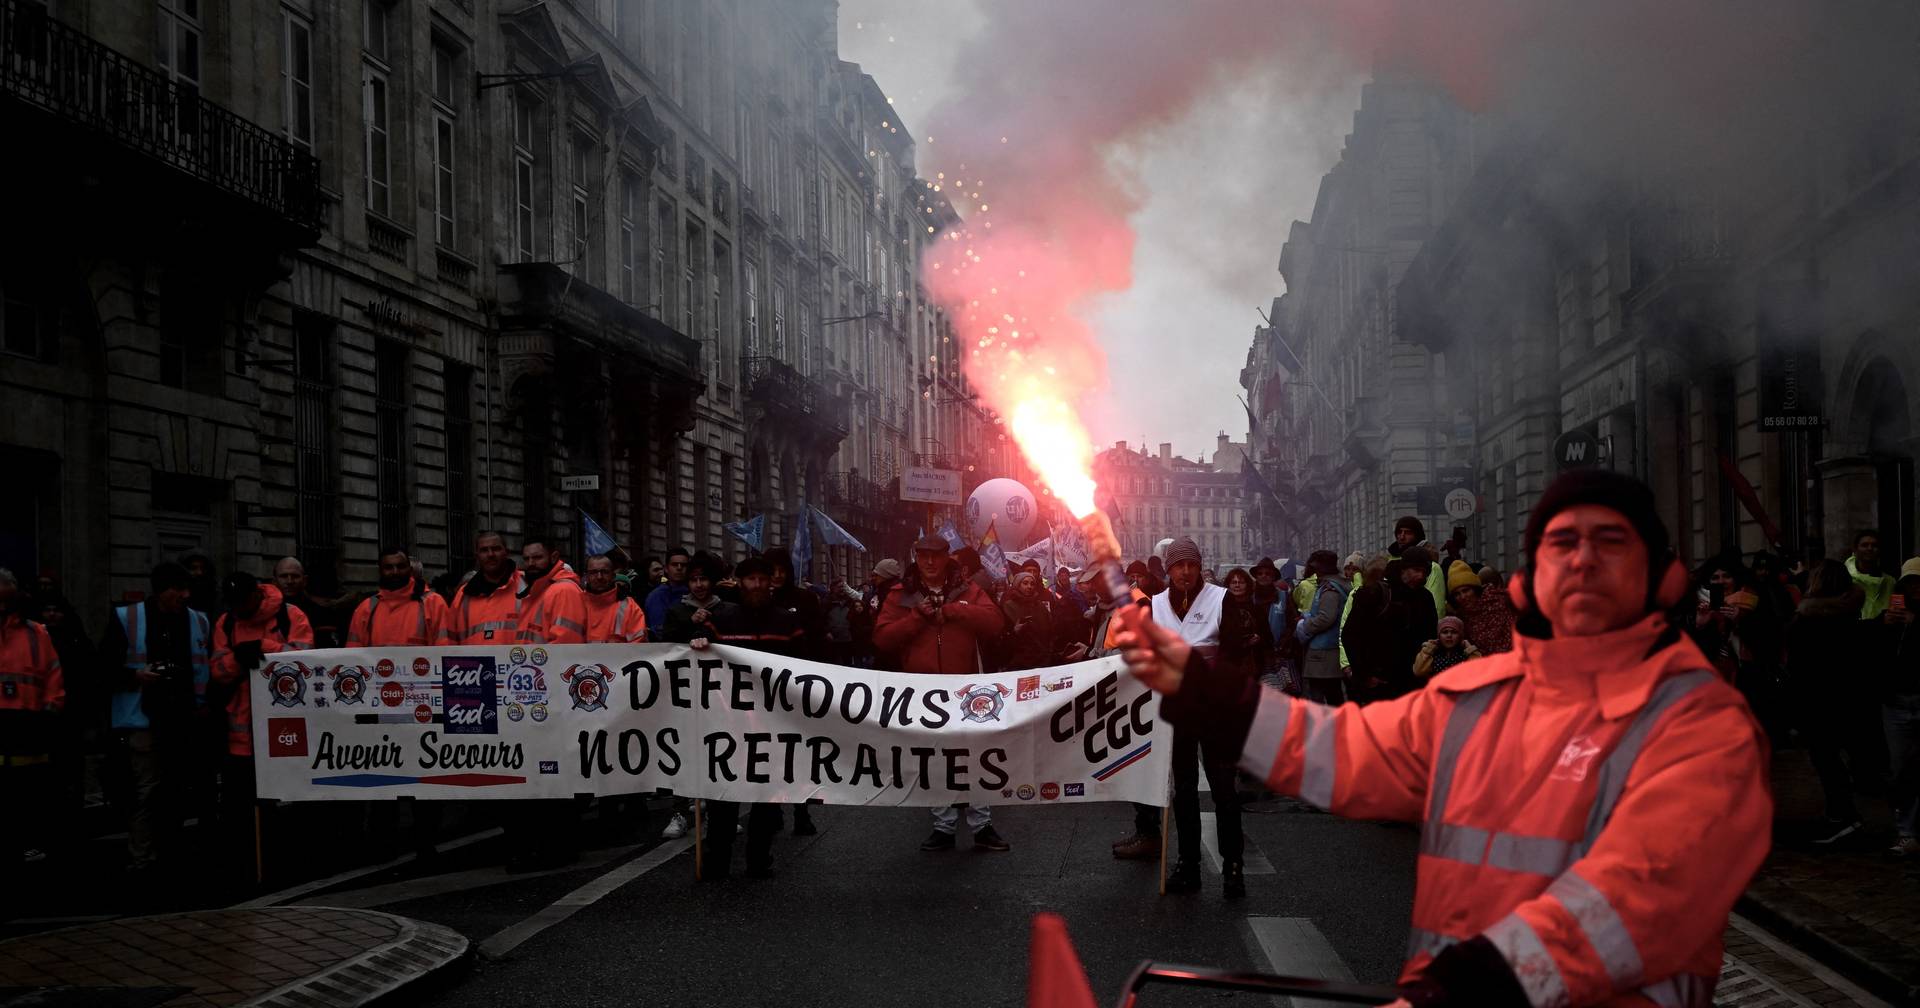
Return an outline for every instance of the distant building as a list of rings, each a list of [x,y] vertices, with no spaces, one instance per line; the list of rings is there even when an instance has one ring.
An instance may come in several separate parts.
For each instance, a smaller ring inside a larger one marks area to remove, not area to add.
[[[1148,557],[1161,539],[1191,536],[1201,548],[1207,565],[1223,573],[1231,564],[1252,562],[1245,520],[1247,496],[1241,468],[1246,446],[1231,441],[1223,432],[1211,460],[1197,461],[1173,454],[1171,443],[1160,443],[1157,456],[1120,442],[1095,457],[1095,478],[1101,492],[1100,504],[1112,520],[1124,554],[1130,559]]]

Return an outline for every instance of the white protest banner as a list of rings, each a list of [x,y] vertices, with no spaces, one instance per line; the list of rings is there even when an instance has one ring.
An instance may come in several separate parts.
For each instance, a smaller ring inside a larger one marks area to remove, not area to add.
[[[665,788],[683,796],[732,801],[928,806],[956,803],[1119,801],[1164,805],[1171,736],[1158,718],[1158,700],[1113,657],[1042,670],[962,676],[882,672],[790,659],[724,645],[701,650],[663,644],[323,650],[275,654],[251,676],[258,794],[265,799],[312,800],[410,796],[425,798],[524,798],[627,794]]]

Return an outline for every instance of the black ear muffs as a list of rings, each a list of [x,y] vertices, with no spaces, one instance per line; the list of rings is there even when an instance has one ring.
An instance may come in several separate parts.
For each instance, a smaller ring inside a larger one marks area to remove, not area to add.
[[[1510,574],[1507,583],[1507,592],[1509,600],[1516,612],[1528,612],[1537,609],[1532,593],[1528,572],[1523,569]]]
[[[1655,609],[1662,612],[1676,607],[1685,596],[1692,583],[1688,572],[1676,555],[1669,560],[1664,572],[1659,581],[1654,598]]]

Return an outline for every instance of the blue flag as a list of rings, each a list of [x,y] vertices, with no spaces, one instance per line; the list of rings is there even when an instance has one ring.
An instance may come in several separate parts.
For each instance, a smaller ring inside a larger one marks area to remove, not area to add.
[[[866,552],[866,547],[856,538],[821,510],[817,508],[809,508],[815,521],[820,525],[822,544],[829,546],[849,546],[862,552]]]
[[[585,549],[588,556],[594,556],[609,553],[618,548],[612,536],[605,530],[583,509],[579,513],[583,524]]]
[[[745,543],[756,552],[763,550],[766,517],[764,513],[747,520],[724,524],[723,527],[726,532]]]
[[[800,514],[790,554],[796,582],[806,578],[812,554],[811,533],[811,524],[808,518],[811,509],[803,504]]]
[[[956,552],[966,546],[965,541],[950,521],[943,521],[936,533],[949,544],[950,552]]]

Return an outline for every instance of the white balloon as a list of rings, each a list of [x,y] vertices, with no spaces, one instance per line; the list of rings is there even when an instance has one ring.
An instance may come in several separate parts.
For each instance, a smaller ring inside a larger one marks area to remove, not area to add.
[[[965,506],[965,518],[972,540],[978,542],[992,523],[1002,550],[1010,553],[1024,548],[1032,538],[1039,519],[1039,509],[1034,494],[1020,482],[1009,478],[995,478],[982,483],[969,497]]]

